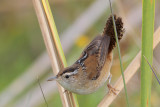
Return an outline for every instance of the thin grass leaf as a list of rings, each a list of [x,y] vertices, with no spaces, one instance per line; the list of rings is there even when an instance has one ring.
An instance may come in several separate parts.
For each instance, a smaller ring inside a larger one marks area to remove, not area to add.
[[[157,76],[151,65],[148,61],[146,57],[143,55],[143,56],[147,62],[150,68],[154,74],[160,86],[160,81]]]
[[[109,0],[111,13],[112,14],[112,18],[114,27],[114,29],[116,40],[118,51],[120,63],[121,71],[122,76],[124,85],[125,92],[127,104],[128,106],[129,107],[129,102],[127,92],[126,84],[123,72],[123,67],[121,58],[121,54],[118,40],[117,32],[115,23],[114,16],[112,10],[112,5],[110,0]]]
[[[154,21],[155,5],[155,0],[142,0],[142,12],[143,10],[142,17],[142,47],[141,64],[141,107],[150,107],[151,105],[151,85],[152,77],[151,73],[153,72],[149,72],[147,71],[151,71],[151,70],[146,61],[143,55],[147,58],[149,63],[152,65],[153,59],[153,39],[154,25]]]
[[[45,100],[46,107],[48,107],[48,104],[46,99],[42,88],[39,80],[39,77],[37,75],[37,81],[40,88],[41,92],[43,96],[44,102]]]

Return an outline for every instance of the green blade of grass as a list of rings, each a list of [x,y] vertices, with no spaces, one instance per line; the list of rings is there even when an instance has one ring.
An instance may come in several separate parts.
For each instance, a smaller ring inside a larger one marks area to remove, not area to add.
[[[151,70],[146,61],[144,57],[142,57],[143,55],[147,58],[149,63],[152,65],[153,55],[153,39],[154,25],[154,21],[155,5],[155,0],[142,0],[143,9],[141,10],[143,10],[142,21],[142,47],[141,64],[141,107],[150,107],[151,105],[150,101],[151,97],[151,86],[152,72],[148,72],[148,71],[152,71]]]
[[[121,54],[118,40],[117,32],[115,23],[114,16],[112,10],[112,5],[110,0],[109,0],[111,13],[112,15],[112,19],[114,27],[114,29],[116,40],[117,46],[119,57],[120,62],[121,72],[123,80],[125,92],[127,104],[128,106],[129,107],[129,102],[127,92],[126,84],[124,75],[123,71],[123,67],[121,58]]]
[[[160,81],[157,76],[151,65],[148,61],[146,57],[143,55],[143,56],[147,62],[150,68],[154,74],[160,86]]]

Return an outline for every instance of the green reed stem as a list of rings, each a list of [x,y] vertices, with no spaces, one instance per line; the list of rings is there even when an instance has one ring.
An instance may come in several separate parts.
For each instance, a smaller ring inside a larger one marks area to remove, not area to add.
[[[142,0],[142,4],[143,8],[142,7],[143,12],[142,19],[142,47],[141,64],[141,107],[151,107],[151,86],[152,72],[145,59],[143,56],[143,55],[147,58],[149,63],[152,65],[153,59],[153,41],[154,25],[154,21],[155,5],[155,0]]]

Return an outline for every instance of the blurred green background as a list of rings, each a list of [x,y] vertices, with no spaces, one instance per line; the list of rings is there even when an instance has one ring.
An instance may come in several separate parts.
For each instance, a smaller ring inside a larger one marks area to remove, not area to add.
[[[45,51],[46,50],[39,25],[33,5],[31,0],[27,1],[15,0],[10,1],[4,0],[0,0],[0,107],[46,107],[43,98],[36,80],[36,76],[38,75],[40,79],[49,107],[60,107],[62,106],[59,94],[55,82],[51,83],[45,81],[48,77],[53,75],[52,72],[48,56]],[[65,51],[65,55],[67,59],[68,65],[70,65],[77,59],[84,48],[94,37],[102,32],[107,19],[110,14],[110,11],[107,5],[109,0],[100,0],[97,2],[99,0],[49,0],[52,11],[59,34],[62,41],[62,45]],[[141,23],[142,12],[141,1],[137,0],[113,0],[113,7],[114,13],[122,17],[124,21],[125,31],[125,35],[122,40],[120,44],[124,69],[129,64],[139,51],[141,48]],[[131,107],[136,107],[140,105],[140,72],[138,71],[134,77],[130,81],[127,85],[128,93]],[[107,92],[107,86],[103,86],[101,89],[94,93],[89,95],[78,95],[78,99],[80,107],[96,107],[97,105],[102,99]],[[111,70],[112,76],[112,85],[121,74],[120,71],[117,49],[115,47],[114,54],[114,60],[113,65]],[[158,99],[160,99],[160,88],[155,78],[153,76],[152,103],[152,107],[159,107],[160,103]],[[111,105],[111,107],[126,107],[126,102],[123,90],[118,97]],[[160,75],[160,59],[159,55],[160,51],[160,45],[154,52],[154,66]],[[159,15],[160,7],[160,1],[156,1],[155,18],[155,31],[160,25],[160,13]],[[76,37],[74,41],[69,41],[70,46],[65,48],[65,45],[68,45],[64,36],[68,38]],[[75,23],[80,21],[83,17],[88,19],[88,20],[81,22],[81,26]],[[92,13],[93,16],[88,17],[87,14]],[[66,36],[66,33],[71,34]],[[92,10],[88,10],[92,7]],[[93,9],[98,11],[92,11]],[[84,30],[80,30],[84,28]],[[101,12],[98,14],[96,13]]]

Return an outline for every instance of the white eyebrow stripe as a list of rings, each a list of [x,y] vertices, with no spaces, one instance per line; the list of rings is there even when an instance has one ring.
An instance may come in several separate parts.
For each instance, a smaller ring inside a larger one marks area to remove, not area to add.
[[[67,75],[74,75],[78,73],[78,70],[74,70],[73,72],[65,73]]]

